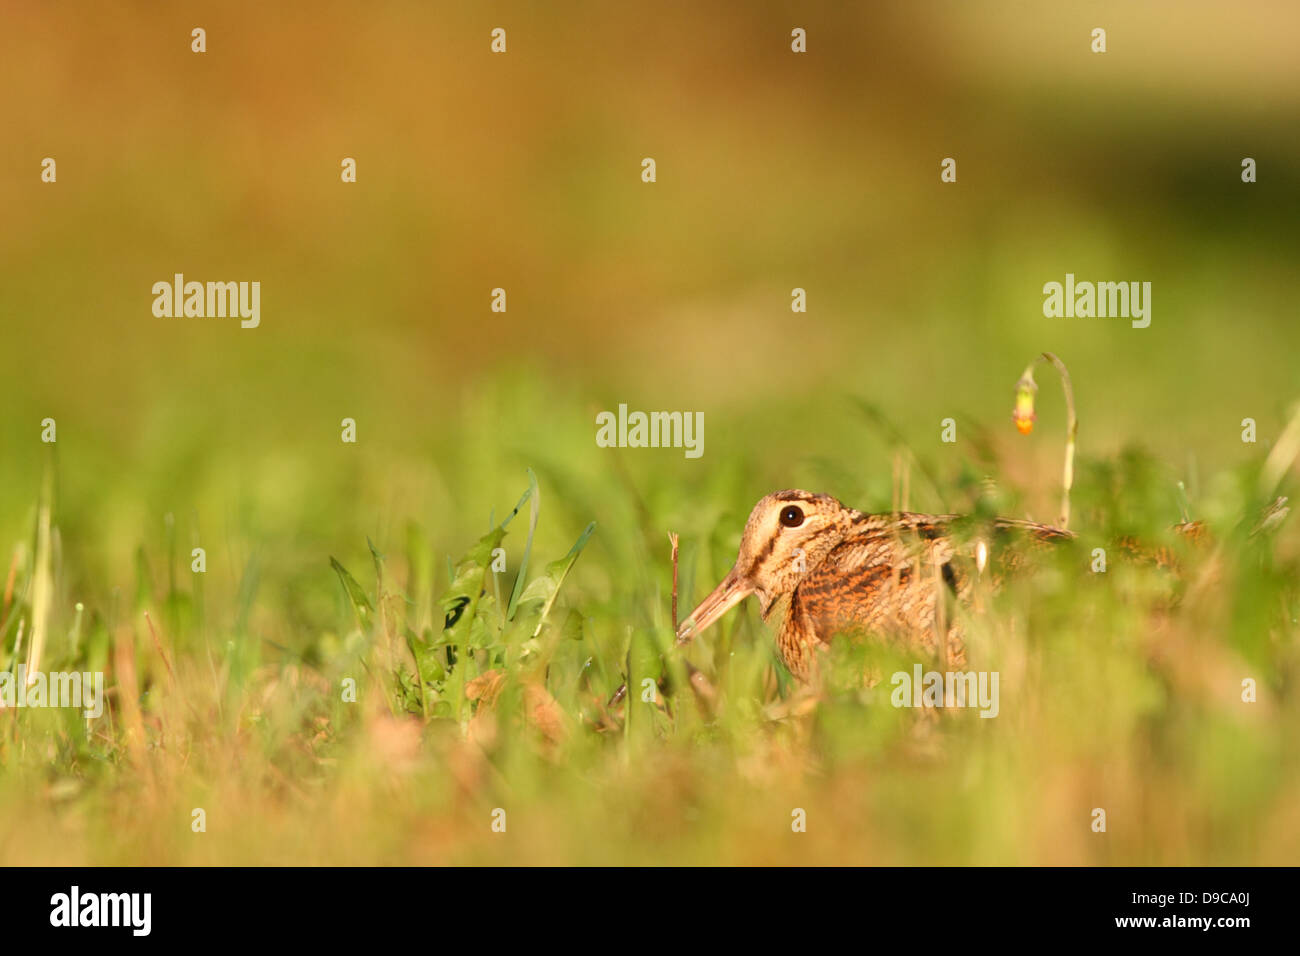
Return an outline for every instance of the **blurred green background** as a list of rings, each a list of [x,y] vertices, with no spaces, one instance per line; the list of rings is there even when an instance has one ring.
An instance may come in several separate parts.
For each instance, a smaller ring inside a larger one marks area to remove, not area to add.
[[[274,646],[302,652],[337,624],[341,596],[327,556],[364,569],[368,535],[383,553],[401,552],[410,520],[426,528],[435,554],[457,557],[516,501],[533,466],[545,501],[537,548],[547,561],[562,554],[591,519],[598,530],[573,573],[578,596],[611,608],[633,593],[643,623],[666,588],[663,530],[683,534],[685,605],[717,580],[753,501],[776,488],[807,486],[871,511],[891,506],[893,449],[854,402],[876,406],[943,486],[913,480],[911,506],[936,511],[970,503],[949,485],[971,467],[1015,488],[1017,513],[1054,518],[1063,414],[1058,391],[1045,374],[1035,435],[1019,439],[1009,422],[1013,384],[1032,356],[1051,349],[1070,365],[1079,399],[1081,469],[1135,445],[1165,468],[1150,520],[1158,528],[1180,520],[1175,482],[1185,481],[1194,515],[1211,479],[1267,452],[1300,392],[1295,284],[1300,183],[1300,10],[1293,3],[696,3],[344,3],[50,4],[7,0],[0,15],[0,395],[0,543],[29,542],[46,455],[52,452],[61,555],[56,632],[78,599],[107,617],[115,589],[139,590],[141,549],[162,577],[169,515],[181,543],[208,547],[207,601],[231,608],[257,565],[251,631]],[[188,279],[261,281],[262,323],[153,317],[151,285],[180,271]],[[595,414],[616,407],[704,412],[704,453],[595,447]],[[1044,318],[1042,286],[1070,272],[1081,279],[1152,282],[1152,321]],[[941,419],[959,420],[958,444],[939,442]],[[489,53],[491,28],[507,29],[508,53]],[[1260,446],[1241,443],[1244,417],[1258,421]],[[59,423],[54,449],[39,442],[44,417]],[[791,28],[807,29],[808,53],[790,52]],[[792,288],[807,289],[808,314],[790,312]],[[342,158],[357,159],[358,183],[340,183]],[[342,418],[358,421],[358,444],[340,442]],[[58,183],[39,181],[44,156],[57,159]],[[958,182],[940,183],[942,158],[957,159]],[[1107,29],[1108,53],[1089,51],[1095,26]],[[1258,183],[1240,182],[1245,156],[1258,160]],[[207,53],[190,52],[194,26],[207,29]],[[489,311],[494,287],[508,291],[508,312]],[[641,158],[656,159],[658,182],[641,182]]]
[[[6,361],[0,532],[18,534],[37,485],[39,419],[57,418],[65,500],[111,522],[199,506],[208,521],[273,519],[277,495],[306,510],[344,484],[356,497],[331,532],[372,531],[401,513],[444,514],[451,499],[475,528],[520,485],[520,468],[497,470],[501,450],[531,461],[565,435],[581,450],[565,466],[603,482],[619,456],[633,473],[664,469],[684,499],[713,472],[745,458],[753,494],[807,480],[807,461],[827,456],[860,481],[889,467],[848,438],[845,396],[863,396],[887,412],[917,447],[937,447],[940,418],[953,415],[1003,429],[1011,383],[1036,351],[1057,351],[1078,380],[1083,454],[1104,454],[1134,440],[1184,466],[1190,454],[1209,470],[1241,460],[1240,419],[1254,416],[1267,441],[1300,388],[1294,289],[1300,76],[1292,44],[1300,14],[1291,4],[1094,3],[1078,9],[1020,3],[835,4],[473,4],[209,4],[162,12],[147,4],[6,4],[0,295]],[[706,455],[693,462],[672,451],[596,451],[594,413],[617,405],[705,412]],[[150,285],[178,271],[195,280],[261,280],[263,326],[153,317]],[[1153,324],[1139,331],[1116,319],[1044,319],[1041,286],[1065,276],[1153,283]],[[453,469],[471,420],[486,427],[483,468]],[[359,446],[339,444],[342,417],[359,421]],[[491,27],[508,29],[509,53],[488,52]],[[1109,53],[1089,52],[1092,26],[1108,29]],[[1260,182],[1240,183],[1241,157],[1257,158]],[[809,31],[809,53],[789,52],[793,25]],[[359,183],[339,182],[342,157],[358,159]],[[809,313],[791,314],[790,289],[808,289]],[[57,158],[59,183],[39,182],[42,157]],[[957,158],[958,183],[939,183],[939,161]],[[208,53],[190,52],[190,28],[207,28]],[[508,290],[508,313],[489,312],[492,288]],[[640,182],[642,157],[657,159],[658,183]],[[325,532],[319,521],[295,521],[278,531]]]

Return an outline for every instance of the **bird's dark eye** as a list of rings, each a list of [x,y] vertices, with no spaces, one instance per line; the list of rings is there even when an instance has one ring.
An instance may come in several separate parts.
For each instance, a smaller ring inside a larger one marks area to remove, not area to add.
[[[781,510],[780,521],[782,525],[792,528],[800,526],[804,520],[804,512],[797,506],[790,505]]]

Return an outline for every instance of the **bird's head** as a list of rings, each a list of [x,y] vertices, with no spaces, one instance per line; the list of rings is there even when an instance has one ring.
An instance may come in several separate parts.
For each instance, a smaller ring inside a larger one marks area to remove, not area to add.
[[[702,631],[750,594],[758,595],[765,617],[779,598],[793,591],[798,585],[845,536],[852,513],[833,497],[799,490],[787,490],[764,496],[753,509],[744,529],[736,563],[723,580],[678,627],[678,640],[685,640]]]

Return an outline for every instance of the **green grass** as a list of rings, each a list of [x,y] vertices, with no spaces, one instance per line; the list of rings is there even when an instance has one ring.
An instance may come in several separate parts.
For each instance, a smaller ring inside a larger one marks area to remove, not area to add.
[[[0,863],[729,862],[1292,863],[1299,854],[1296,522],[1252,539],[1249,527],[1274,494],[1295,496],[1295,225],[1299,172],[1292,11],[1110,1],[1065,15],[1052,4],[810,6],[807,55],[789,53],[788,10],[693,1],[643,7],[579,1],[559,17],[535,4],[500,3],[511,52],[493,56],[478,6],[316,3],[272,17],[239,3],[209,14],[210,52],[191,54],[188,22],[125,6],[16,5],[0,60],[29,82],[8,85],[0,207],[0,575],[14,577],[0,611],[0,669],[24,659],[39,636],[43,668],[105,672],[109,709],[90,724],[63,710],[0,712]],[[1069,522],[1081,540],[994,598],[969,625],[972,666],[1001,673],[1001,715],[920,722],[859,677],[908,663],[867,647],[838,646],[825,700],[802,715],[751,600],[683,652],[719,692],[707,713],[684,688],[671,634],[669,532],[679,534],[682,614],[728,571],[751,505],[769,491],[802,486],[868,511],[890,510],[902,468],[914,510],[1058,517],[1065,403],[1041,368],[1037,430],[1021,438],[1010,421],[1016,376],[1043,349],[1069,363],[1080,426]],[[264,283],[260,328],[152,316],[151,284],[173,274]],[[596,447],[594,416],[618,405],[705,413],[704,454]],[[1042,287],[1065,276],[1153,283],[1152,325],[1044,317]],[[1127,536],[1181,555],[1180,577],[1113,554]],[[1213,544],[1190,552],[1171,529],[1187,512],[1210,527]],[[1111,52],[1094,57],[1084,41],[1097,21],[1110,28]],[[1094,546],[1112,549],[1106,574],[1089,571]],[[339,182],[341,157],[357,157],[358,183]],[[939,182],[940,159],[958,158],[958,183]],[[58,183],[38,179],[43,156],[58,157]],[[666,692],[643,704],[642,681],[663,677]],[[1240,181],[1241,157],[1258,158],[1258,183]],[[487,563],[504,524],[505,572]],[[495,287],[508,289],[509,313],[488,311]],[[790,312],[792,288],[807,289],[809,313]],[[658,183],[639,181],[645,155],[658,160]],[[358,443],[340,442],[341,419],[356,419]],[[57,419],[57,444],[39,442],[44,418]],[[1257,421],[1258,444],[1241,442],[1242,419]],[[625,680],[634,691],[620,708],[606,703]],[[807,833],[790,832],[793,809],[807,810]]]
[[[131,554],[95,536],[126,518],[87,511],[65,464],[52,458],[52,531],[20,542],[13,552],[15,583],[3,630],[6,661],[36,621],[40,578],[50,577],[44,669],[106,670],[110,704],[90,723],[65,710],[12,710],[0,716],[0,858],[6,863],[771,863],[1283,863],[1300,850],[1300,768],[1289,737],[1297,722],[1297,539],[1289,522],[1265,536],[1246,533],[1272,491],[1259,487],[1262,455],[1205,480],[1190,508],[1211,526],[1213,544],[1189,549],[1170,529],[1181,519],[1176,473],[1137,449],[1103,460],[1081,454],[1072,502],[1079,539],[969,618],[972,666],[1001,673],[1001,714],[988,721],[966,711],[930,722],[890,705],[888,683],[864,689],[860,674],[911,666],[874,646],[836,642],[825,699],[808,713],[786,714],[794,690],[751,601],[681,652],[671,647],[669,531],[680,532],[683,615],[729,566],[755,492],[800,482],[839,494],[852,505],[884,511],[893,492],[888,468],[856,472],[856,448],[889,448],[889,434],[868,416],[850,417],[826,460],[798,462],[785,480],[757,453],[676,478],[676,453],[597,449],[583,430],[556,429],[513,450],[471,413],[447,440],[460,456],[395,464],[379,479],[366,445],[343,447],[338,474],[308,473],[302,461],[262,459],[235,497],[210,478],[198,484],[189,518],[155,513]],[[1046,466],[1040,487],[983,483],[1032,440],[1051,443],[1049,421],[1032,438],[913,452],[912,505],[1022,513],[1027,500],[1055,505],[1057,468]],[[1091,550],[1127,535],[1173,548],[1185,566],[1181,576],[1110,553],[1107,573],[1090,572]],[[541,435],[567,402],[560,392],[549,402],[517,403],[511,436]],[[717,708],[703,706],[681,680],[682,653],[716,685]],[[207,546],[208,573],[189,571],[193,541]],[[517,386],[503,383],[479,408],[518,398]],[[808,812],[808,833],[791,833],[794,808]],[[647,677],[664,687],[648,704],[638,691]],[[1242,679],[1258,683],[1258,702],[1241,701]],[[1107,833],[1089,829],[1096,807],[1107,810]],[[435,490],[401,494],[436,471]],[[206,811],[206,833],[191,831],[193,809]],[[609,698],[625,680],[633,692],[612,708]],[[496,546],[505,548],[506,571],[491,570]],[[495,809],[506,810],[506,833],[492,831]],[[291,474],[301,483],[291,497],[279,485]]]

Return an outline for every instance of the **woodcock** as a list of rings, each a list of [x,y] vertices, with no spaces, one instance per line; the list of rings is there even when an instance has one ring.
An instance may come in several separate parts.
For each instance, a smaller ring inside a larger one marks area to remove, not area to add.
[[[870,633],[890,638],[945,661],[952,670],[965,668],[965,647],[953,605],[971,603],[976,579],[985,572],[999,578],[1017,562],[1016,553],[1000,547],[1008,535],[1020,537],[1030,548],[1075,537],[1071,532],[1027,521],[999,518],[985,523],[959,516],[906,513],[869,514],[850,509],[832,497],[794,489],[768,495],[758,502],[746,523],[735,566],[677,629],[679,643],[691,639],[752,593],[758,597],[765,622],[785,608],[777,638],[778,650],[790,673],[807,682],[815,667],[815,650],[839,633]]]

